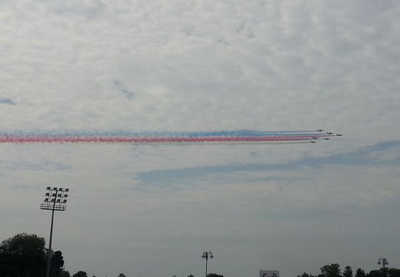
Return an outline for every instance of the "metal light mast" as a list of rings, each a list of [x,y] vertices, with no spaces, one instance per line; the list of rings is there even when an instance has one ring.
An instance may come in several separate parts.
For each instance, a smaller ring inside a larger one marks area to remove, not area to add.
[[[207,277],[208,271],[208,261],[209,257],[210,259],[214,258],[213,253],[210,251],[204,251],[202,255],[202,259],[203,257],[206,261],[206,268],[205,277]]]
[[[378,263],[378,265],[382,265],[381,270],[383,274],[384,277],[388,276],[387,275],[387,271],[386,267],[389,263],[387,259],[385,258],[379,258],[378,261],[377,265]]]
[[[378,262],[377,264],[380,265],[382,264],[382,268],[383,268],[387,267],[385,266],[389,264],[387,259],[385,258],[380,258],[379,257]]]
[[[50,231],[49,246],[47,256],[46,277],[50,277],[51,260],[52,252],[52,237],[53,233],[54,211],[66,211],[66,206],[69,189],[67,188],[63,189],[63,188],[52,187],[47,187],[44,202],[40,205],[40,209],[45,210],[52,210],[51,223]]]

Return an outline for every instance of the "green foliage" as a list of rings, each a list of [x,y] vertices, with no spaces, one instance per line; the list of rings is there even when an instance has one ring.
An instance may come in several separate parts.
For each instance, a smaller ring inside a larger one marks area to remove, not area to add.
[[[310,274],[305,273],[296,277],[353,277],[353,272],[351,266],[346,266],[341,275],[340,264],[332,264],[330,265],[326,265],[321,268],[321,274],[314,276]],[[354,277],[400,277],[400,269],[383,267],[378,270],[372,270],[367,274],[360,268],[357,269]]]
[[[388,270],[387,268],[387,273],[389,277],[400,277],[400,269],[393,268],[389,268]]]
[[[369,274],[366,275],[366,277],[400,277],[400,269],[382,267],[381,269],[377,270],[371,270]]]
[[[21,233],[11,238],[4,240],[0,245],[1,252],[0,253],[0,276],[4,276],[17,277],[24,276],[37,277],[41,276],[45,255],[45,240],[35,235],[29,235],[25,233]]]
[[[366,275],[365,271],[360,268],[358,268],[356,272],[355,277],[366,277]]]
[[[71,277],[69,272],[67,271],[62,270],[59,275],[59,277]]]
[[[369,274],[368,273],[367,277],[385,277],[385,275],[383,271],[381,270],[371,270]]]
[[[74,277],[88,277],[86,272],[82,271],[78,271],[77,273],[72,276]]]
[[[51,263],[52,271],[57,277],[60,276],[61,270],[62,272],[62,267],[64,266],[64,262],[63,258],[62,253],[61,251],[56,251],[51,258]]]
[[[335,264],[327,265],[323,266],[320,270],[321,270],[321,274],[325,277],[341,277],[341,274],[340,265],[336,263]]]
[[[296,276],[299,277],[317,277],[312,275],[311,274],[305,273],[304,273],[301,275]]]
[[[36,235],[29,235],[25,233],[21,233],[16,235],[13,237],[3,241],[0,246],[6,253],[14,255],[40,256],[44,254],[45,246],[45,242],[44,238],[41,238]]]
[[[351,267],[350,266],[346,266],[344,269],[343,273],[343,277],[353,277],[353,272]]]

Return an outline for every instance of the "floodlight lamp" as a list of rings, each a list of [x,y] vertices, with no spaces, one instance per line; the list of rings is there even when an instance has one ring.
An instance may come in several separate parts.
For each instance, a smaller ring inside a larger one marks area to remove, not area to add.
[[[48,202],[48,198],[45,198],[44,202]]]
[[[210,258],[214,258],[213,254],[210,252]]]
[[[68,192],[69,192],[69,188],[66,188],[65,191]]]
[[[383,265],[388,265],[389,264],[387,259],[385,258],[383,258]]]
[[[62,194],[58,194],[58,197],[62,197]]]
[[[49,193],[46,193],[45,196],[50,196]]]
[[[67,198],[68,196],[68,194],[64,194],[64,198]]]
[[[57,187],[54,187],[53,190],[57,190]]]
[[[51,188],[49,187],[47,187],[47,190],[51,190]]]
[[[61,203],[66,204],[67,200],[65,198],[64,201]]]

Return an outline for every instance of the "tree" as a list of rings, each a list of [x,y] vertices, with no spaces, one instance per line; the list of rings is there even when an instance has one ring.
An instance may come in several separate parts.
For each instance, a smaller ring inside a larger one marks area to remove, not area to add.
[[[16,255],[41,256],[45,254],[45,239],[33,234],[29,235],[25,233],[21,233],[16,235],[13,237],[3,241],[0,246],[4,251],[6,253]]]
[[[314,276],[310,274],[304,273],[301,275],[296,276],[298,277],[352,277],[353,275],[352,269],[350,266],[346,266],[343,271],[342,275],[340,269],[340,264],[332,264],[330,265],[326,265],[321,268],[321,274]],[[371,270],[367,275],[363,269],[359,268],[356,270],[355,277],[400,277],[400,269],[383,267],[379,269]]]
[[[336,263],[335,264],[327,265],[323,266],[320,270],[321,270],[321,274],[325,277],[340,277],[341,275],[340,265]]]
[[[82,271],[78,271],[77,273],[72,276],[74,277],[88,277],[86,272]]]
[[[364,270],[360,268],[358,268],[356,272],[355,277],[366,277],[366,274]]]
[[[370,277],[383,277],[385,276],[383,271],[381,270],[371,270],[367,276]]]
[[[400,269],[392,268],[390,268],[386,271],[388,272],[388,276],[391,277],[400,277]]]
[[[61,270],[62,272],[62,267],[64,266],[64,262],[63,258],[62,253],[61,251],[57,251],[52,255],[51,260],[51,265],[52,269],[55,274],[55,276],[60,276]]]
[[[60,273],[59,277],[71,277],[69,272],[64,270],[63,269]]]
[[[117,276],[120,277],[126,277],[125,274],[121,273]]]
[[[45,255],[45,240],[37,235],[29,235],[25,233],[21,233],[14,236],[14,237],[4,240],[0,245],[1,252],[0,253],[0,276],[40,276]]]
[[[353,272],[351,267],[350,266],[346,266],[344,269],[343,273],[343,277],[353,277]]]
[[[312,275],[307,273],[303,273],[302,275],[298,275],[297,277],[316,277]]]

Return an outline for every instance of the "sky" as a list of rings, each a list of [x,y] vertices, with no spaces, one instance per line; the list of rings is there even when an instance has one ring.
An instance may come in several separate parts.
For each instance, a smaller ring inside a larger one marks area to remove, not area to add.
[[[39,210],[47,186],[70,188],[67,211],[55,214],[53,249],[62,251],[66,270],[73,274],[82,269],[91,276],[164,277],[205,276],[205,260],[201,258],[203,251],[213,251],[214,259],[208,261],[208,271],[231,277],[257,277],[260,270],[279,270],[281,277],[293,277],[303,273],[318,274],[322,266],[333,263],[367,271],[378,268],[378,258],[388,258],[389,266],[400,268],[400,169],[400,78],[400,2],[396,0],[379,1],[373,0],[218,0],[84,0],[0,0],[0,130],[9,132],[124,131],[189,131],[256,130],[266,131],[323,129],[344,135],[328,141],[319,141],[313,144],[213,145],[53,144],[0,144],[0,241],[23,232],[49,238],[51,212]]]

